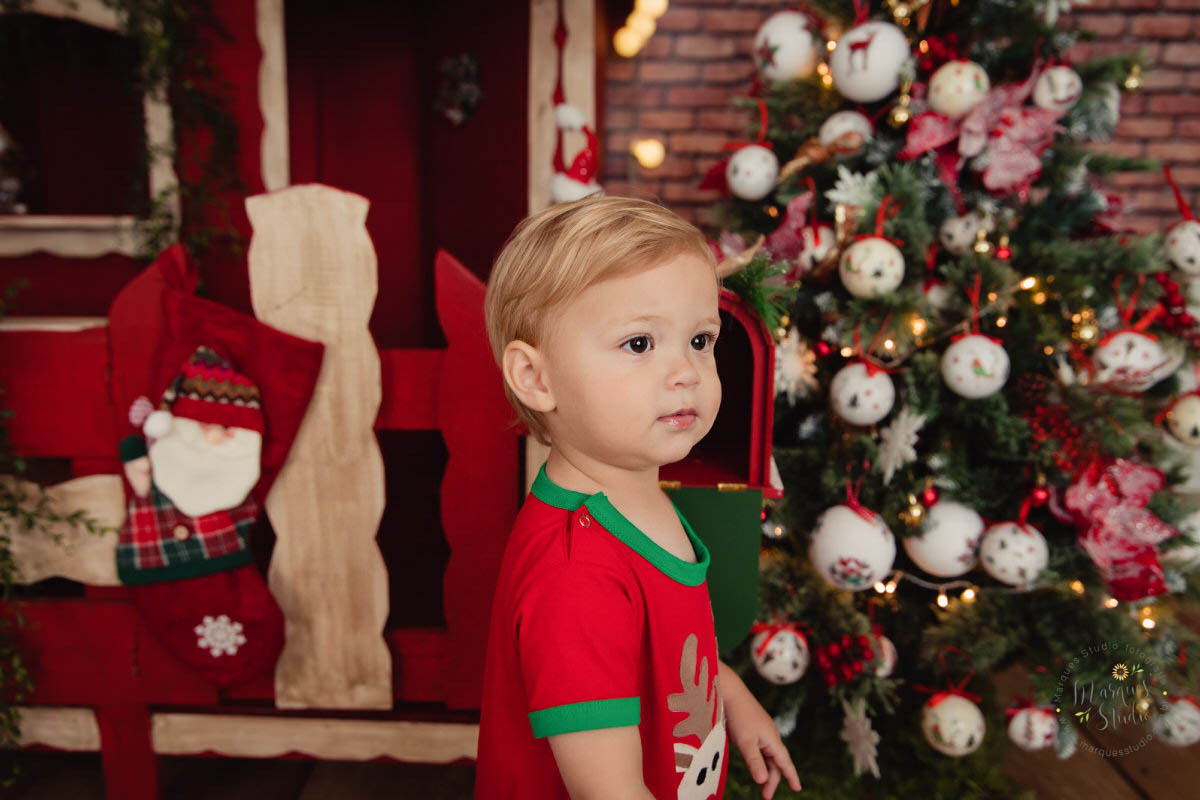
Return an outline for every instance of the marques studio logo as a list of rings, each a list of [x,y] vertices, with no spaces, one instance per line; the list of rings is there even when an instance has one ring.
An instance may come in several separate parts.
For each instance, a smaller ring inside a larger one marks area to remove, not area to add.
[[[1157,659],[1140,648],[1129,644],[1105,642],[1080,649],[1060,674],[1053,702],[1063,724],[1075,723],[1079,728],[1099,733],[1132,729],[1139,733],[1138,741],[1117,749],[1099,748],[1082,736],[1077,745],[1104,757],[1116,757],[1140,750],[1154,737],[1146,724],[1157,709],[1160,714],[1168,708]]]

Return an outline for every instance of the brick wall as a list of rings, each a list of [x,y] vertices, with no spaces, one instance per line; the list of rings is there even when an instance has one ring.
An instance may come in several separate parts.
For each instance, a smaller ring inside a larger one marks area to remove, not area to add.
[[[747,92],[753,72],[750,50],[755,30],[774,11],[795,6],[786,0],[672,0],[653,37],[634,59],[623,59],[610,51],[606,63],[604,184],[610,193],[656,197],[691,220],[716,199],[716,192],[696,188],[706,171],[721,158],[722,144],[742,137],[749,115],[730,106],[733,96]],[[1151,157],[1170,164],[1190,204],[1200,215],[1200,41],[1200,0],[1091,0],[1060,24],[1080,26],[1098,35],[1094,42],[1082,43],[1068,55],[1073,60],[1146,50],[1149,60],[1142,93],[1121,96],[1121,122],[1115,140],[1097,144],[1096,148],[1127,155]],[[1138,231],[1158,230],[1178,217],[1173,198],[1158,172],[1114,175],[1112,185],[1126,202],[1124,221]],[[642,169],[628,153],[632,138],[659,137],[667,147],[667,160],[655,170]]]

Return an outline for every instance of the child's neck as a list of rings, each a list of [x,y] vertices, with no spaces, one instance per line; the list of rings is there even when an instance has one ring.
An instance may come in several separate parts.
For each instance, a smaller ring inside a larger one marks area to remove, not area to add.
[[[657,466],[643,470],[631,470],[602,463],[581,454],[564,452],[558,448],[551,448],[546,464],[547,477],[554,483],[567,489],[591,495],[602,492],[619,507],[618,500],[638,504],[648,502],[662,495],[659,483]]]

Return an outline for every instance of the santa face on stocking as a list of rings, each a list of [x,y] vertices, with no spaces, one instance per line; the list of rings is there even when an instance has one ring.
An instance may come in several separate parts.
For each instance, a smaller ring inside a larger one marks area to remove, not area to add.
[[[153,481],[180,511],[190,516],[200,516],[238,505],[244,501],[260,477],[262,433],[252,429],[231,427],[179,417],[174,417],[165,435],[155,439],[147,449]]]

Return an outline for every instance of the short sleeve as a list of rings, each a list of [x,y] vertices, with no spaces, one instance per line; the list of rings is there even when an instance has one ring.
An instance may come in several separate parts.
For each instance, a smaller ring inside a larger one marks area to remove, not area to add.
[[[635,725],[641,721],[638,682],[642,621],[630,587],[614,570],[596,565],[573,563],[539,574],[523,596],[516,613],[516,646],[529,704],[529,716],[533,734],[537,738],[585,730]]]

